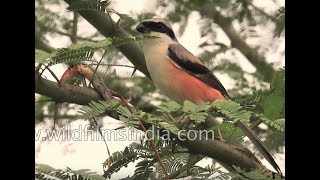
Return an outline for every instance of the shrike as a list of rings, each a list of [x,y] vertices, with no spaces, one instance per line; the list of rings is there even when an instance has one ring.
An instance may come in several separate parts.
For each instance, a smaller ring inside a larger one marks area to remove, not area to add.
[[[136,30],[143,34],[147,34],[158,37],[157,38],[147,39],[143,41],[143,50],[147,68],[156,87],[163,93],[171,99],[179,103],[183,103],[186,99],[196,104],[200,104],[206,102],[211,102],[220,99],[231,98],[222,84],[200,60],[181,45],[178,41],[170,25],[162,19],[156,18],[143,20],[136,28]],[[280,169],[270,152],[248,126],[242,122],[238,121],[236,124],[241,128],[248,137],[257,147],[262,154],[274,168],[276,170],[280,173]]]

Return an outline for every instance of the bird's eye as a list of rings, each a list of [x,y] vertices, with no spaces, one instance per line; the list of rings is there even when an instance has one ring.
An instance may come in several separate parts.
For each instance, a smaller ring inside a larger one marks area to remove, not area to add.
[[[157,29],[161,29],[162,27],[161,23],[156,23],[156,27]]]

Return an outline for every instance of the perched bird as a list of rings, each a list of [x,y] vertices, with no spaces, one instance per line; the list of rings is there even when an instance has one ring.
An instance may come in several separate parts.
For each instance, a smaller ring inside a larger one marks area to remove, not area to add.
[[[147,34],[152,36],[156,36],[156,38],[147,39],[143,41],[143,51],[148,71],[156,87],[163,93],[171,99],[179,103],[183,103],[186,99],[196,104],[200,104],[206,102],[211,102],[220,99],[229,99],[230,97],[221,82],[217,78],[202,62],[179,43],[170,25],[165,20],[158,18],[153,18],[151,19],[147,19],[139,23],[136,30],[143,34]],[[276,171],[280,173],[280,169],[269,150],[265,147],[261,141],[245,123],[237,121],[236,125],[242,129],[243,131],[259,150]]]

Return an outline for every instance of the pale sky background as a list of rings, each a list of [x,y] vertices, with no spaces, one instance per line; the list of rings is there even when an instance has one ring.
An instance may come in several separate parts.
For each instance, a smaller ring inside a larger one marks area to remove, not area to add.
[[[74,170],[83,169],[91,169],[103,175],[102,165],[103,161],[108,157],[105,146],[103,141],[42,141],[40,140],[35,142],[35,162],[49,165],[55,168],[64,168],[69,167]],[[201,53],[203,49],[198,47],[201,43],[200,38],[199,24],[200,16],[198,12],[192,12],[188,20],[188,24],[183,35],[177,37],[180,43],[185,46],[188,50],[196,55]],[[140,13],[141,11],[154,12],[161,17],[165,17],[166,14],[156,9],[156,0],[112,0],[111,6],[120,13],[131,14]],[[285,65],[285,58],[284,54],[285,44],[284,38],[279,39],[273,39],[279,43],[269,42],[278,45],[265,55],[269,62],[277,62],[276,66],[280,68]],[[235,55],[238,59],[234,61],[238,63],[248,72],[254,72],[255,68],[250,64],[245,59],[240,53],[231,50],[224,54],[215,58],[215,62],[221,60],[222,57],[230,57],[227,59],[234,59]],[[284,6],[284,0],[270,1],[272,0],[255,0],[254,4],[259,7],[263,8],[267,13],[271,14],[277,10],[280,6]],[[56,48],[67,47],[71,43],[69,38],[61,36],[57,37],[46,36],[52,46]],[[83,37],[89,36],[94,32],[94,28],[86,21],[79,22],[79,34]],[[113,152],[122,150],[132,142],[126,141],[112,141],[108,141],[109,149]],[[130,163],[128,168],[123,168],[117,173],[113,175],[111,179],[118,179],[133,174],[134,166]],[[222,82],[228,90],[236,83],[230,79],[226,74],[214,73]],[[112,129],[121,125],[119,121],[113,120],[110,118],[104,118],[102,129]],[[46,136],[44,130],[52,128],[52,120],[48,120],[35,126],[36,131],[40,129],[43,130],[41,136]],[[66,17],[66,4],[50,6],[50,8]],[[230,42],[223,31],[218,31],[216,42],[224,42],[227,46]],[[275,154],[277,161],[283,172],[285,171],[284,153],[279,154]],[[272,28],[258,29],[259,34],[267,38],[272,38]],[[72,121],[71,126],[76,129],[80,126],[84,127],[89,122],[82,120]],[[52,69],[60,78],[66,67],[60,65],[56,65]],[[198,163],[204,166],[211,163],[210,158],[207,158]],[[247,42],[253,45],[259,42],[259,37],[255,39],[251,39]],[[174,31],[178,32],[179,24],[172,24]],[[261,161],[270,169],[273,169],[265,159]],[[44,74],[49,80],[54,80],[49,73]],[[68,18],[72,18],[71,12]],[[129,69],[130,73],[133,70]]]

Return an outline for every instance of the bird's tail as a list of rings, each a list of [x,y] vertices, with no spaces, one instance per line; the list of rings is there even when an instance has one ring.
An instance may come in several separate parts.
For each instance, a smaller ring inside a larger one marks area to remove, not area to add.
[[[281,173],[281,171],[273,156],[270,151],[262,142],[259,137],[257,137],[253,131],[244,123],[240,121],[237,121],[236,125],[239,126],[246,135],[252,142],[260,152],[273,167],[278,173]]]

